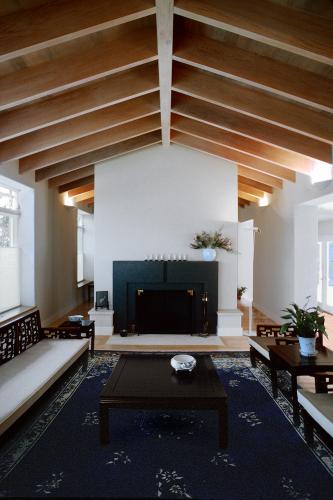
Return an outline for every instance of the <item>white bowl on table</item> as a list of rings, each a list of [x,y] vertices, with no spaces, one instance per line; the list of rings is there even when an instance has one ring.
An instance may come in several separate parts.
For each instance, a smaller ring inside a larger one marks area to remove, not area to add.
[[[189,355],[183,354],[182,354],[174,356],[171,360],[171,365],[177,373],[177,371],[191,371],[195,368],[196,364],[196,361],[194,357]]]
[[[76,322],[80,321],[85,317],[82,315],[71,315],[67,317],[70,322]]]

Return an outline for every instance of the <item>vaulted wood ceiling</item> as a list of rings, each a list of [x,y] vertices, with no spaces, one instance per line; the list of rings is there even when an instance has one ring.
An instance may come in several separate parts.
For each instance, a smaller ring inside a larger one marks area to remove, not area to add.
[[[33,170],[37,182],[48,179],[49,185],[69,194],[78,202],[91,204],[94,196],[94,165],[101,161],[156,144],[178,144],[238,163],[239,205],[243,206],[283,187],[283,181],[295,181],[296,172],[309,174],[315,166],[331,164],[333,136],[333,3],[328,0],[155,0],[1,0],[0,5],[0,162],[18,159],[21,173]]]

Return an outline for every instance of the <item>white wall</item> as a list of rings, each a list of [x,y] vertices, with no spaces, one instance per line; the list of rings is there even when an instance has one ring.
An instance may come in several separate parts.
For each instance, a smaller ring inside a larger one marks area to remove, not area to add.
[[[95,245],[94,236],[94,215],[82,211],[83,217],[83,223],[84,227],[83,236],[83,246],[84,252],[83,259],[84,279],[92,281],[94,280],[94,259]]]
[[[33,294],[33,282],[29,291],[25,288],[25,297],[35,298],[35,304],[23,304],[27,305],[36,305],[40,308],[42,319],[50,320],[63,314],[69,309],[81,302],[81,295],[76,286],[76,208],[64,207],[56,190],[48,188],[46,181],[35,184],[33,173],[18,175],[18,162],[14,161],[0,165],[0,174],[34,189],[34,247],[35,252],[34,261],[35,290]],[[24,283],[29,283],[30,275]]]
[[[318,227],[318,236],[319,240],[323,237],[331,237],[333,240],[333,219],[328,220],[320,221]]]
[[[299,213],[295,216],[301,205],[333,193],[333,181],[319,183],[312,185],[309,177],[297,173],[296,183],[284,182],[283,190],[276,190],[273,196],[271,205],[267,207],[250,206],[244,209],[240,209],[240,220],[254,219],[255,223],[261,230],[261,234],[256,236],[255,245],[254,278],[254,303],[273,320],[280,322],[281,310],[294,300],[302,301],[303,297],[315,294],[313,283],[306,283],[306,275],[310,273],[309,258],[311,262],[312,269],[316,269],[316,256],[311,242],[311,250],[308,246],[311,232],[311,241],[317,236],[315,210],[309,211],[313,214],[307,219]],[[300,279],[303,273],[305,279]]]
[[[188,149],[173,145],[169,147],[157,146],[130,154],[96,166],[95,179],[95,290],[109,290],[112,304],[112,261],[117,260],[144,260],[146,255],[187,254],[189,260],[202,260],[200,251],[190,249],[189,245],[195,232],[218,229],[223,223],[225,234],[231,237],[237,251],[237,179],[236,166],[232,163]],[[219,308],[234,309],[237,305],[236,297],[237,279],[237,254],[229,254],[218,250],[219,270]]]

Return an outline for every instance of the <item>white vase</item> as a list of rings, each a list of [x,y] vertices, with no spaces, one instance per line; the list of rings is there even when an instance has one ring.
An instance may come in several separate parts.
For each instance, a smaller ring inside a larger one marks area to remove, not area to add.
[[[216,250],[212,248],[203,248],[202,251],[202,257],[204,261],[214,261],[216,257]]]
[[[298,336],[299,343],[300,347],[300,354],[303,356],[308,357],[312,357],[316,355],[316,348],[315,350],[316,344],[316,338],[314,337],[309,338],[305,337]]]

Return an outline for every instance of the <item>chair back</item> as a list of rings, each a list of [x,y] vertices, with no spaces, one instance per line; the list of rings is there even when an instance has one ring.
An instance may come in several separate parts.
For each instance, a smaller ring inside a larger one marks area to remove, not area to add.
[[[281,325],[262,325],[258,324],[256,329],[258,338],[259,337],[294,337],[295,335],[294,329],[293,327],[289,327],[287,331],[285,333],[281,333],[280,328],[281,330]]]

